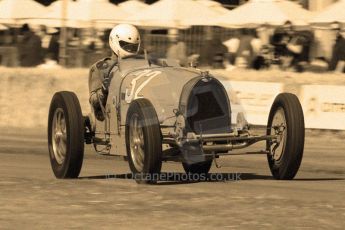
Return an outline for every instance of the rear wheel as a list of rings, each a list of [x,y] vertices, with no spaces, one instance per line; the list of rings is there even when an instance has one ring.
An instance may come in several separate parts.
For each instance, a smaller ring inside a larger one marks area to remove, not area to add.
[[[286,180],[293,179],[297,173],[301,163],[303,155],[305,132],[303,111],[300,103],[298,99],[295,95],[288,93],[282,93],[277,96],[272,106],[269,116],[267,128],[267,135],[278,135],[277,140],[271,140],[266,142],[266,148],[269,152],[267,156],[270,169],[272,174],[275,179],[284,179]]]
[[[126,128],[126,142],[127,154],[129,165],[135,179],[139,183],[153,183],[157,181],[161,170],[162,160],[162,141],[159,122],[153,106],[147,99],[139,99],[132,102],[127,113]]]
[[[53,97],[50,105],[48,121],[48,147],[50,160],[53,172],[57,178],[78,178],[82,166],[84,151],[84,127],[82,114],[79,102],[77,96],[72,92],[63,91],[61,92],[57,92]]]

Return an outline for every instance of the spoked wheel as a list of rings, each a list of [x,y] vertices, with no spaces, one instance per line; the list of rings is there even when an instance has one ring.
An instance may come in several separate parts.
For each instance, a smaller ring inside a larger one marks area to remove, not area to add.
[[[277,139],[266,141],[266,148],[268,152],[267,156],[270,169],[272,174],[275,179],[293,179],[297,173],[301,163],[303,155],[305,134],[303,110],[299,101],[295,95],[287,93],[282,93],[277,96],[272,106],[269,116],[267,128],[267,135],[277,135]]]
[[[159,122],[155,111],[151,103],[145,99],[139,99],[132,102],[127,113],[126,128],[126,142],[127,154],[129,165],[135,179],[139,183],[155,183],[161,170],[162,159],[162,141]]]
[[[144,168],[144,149],[145,147],[143,133],[143,127],[142,123],[139,119],[139,115],[134,113],[130,120],[129,128],[129,132],[130,140],[129,138],[130,144],[130,149],[131,159],[133,160],[133,164],[137,171],[141,172]]]
[[[59,108],[58,107],[55,111],[53,118],[52,137],[52,144],[53,152],[55,159],[58,164],[62,164],[64,161],[66,157],[67,136],[66,123],[65,117],[63,109]]]
[[[54,173],[57,178],[78,178],[82,166],[84,150],[84,130],[83,119],[79,102],[77,97],[74,93],[65,91],[63,92],[58,92],[54,95],[50,105],[48,123],[48,146],[51,165]]]

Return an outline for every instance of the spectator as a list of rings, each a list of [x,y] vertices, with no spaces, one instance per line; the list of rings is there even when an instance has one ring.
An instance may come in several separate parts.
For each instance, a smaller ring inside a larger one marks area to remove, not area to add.
[[[341,28],[340,23],[336,22],[334,22],[331,26],[333,27],[332,28],[335,33],[335,43],[333,47],[332,56],[329,67],[330,70],[332,71],[336,70],[339,64],[341,63],[344,65],[345,59],[345,39],[341,32]],[[344,72],[345,70],[344,66],[342,66],[340,72]]]
[[[295,31],[293,26],[291,22],[287,21],[282,28],[275,29],[271,42],[273,46],[274,44],[275,49],[275,53],[276,57],[280,60],[279,64],[283,67],[293,67],[296,71],[301,72],[304,70],[304,66],[306,62],[309,62],[309,56],[310,46],[312,42],[313,38],[313,34],[309,31]]]
[[[257,28],[256,30],[253,30],[253,35],[254,37],[250,43],[252,48],[253,54],[252,61],[250,64],[251,67],[257,70],[261,69],[265,67],[268,67],[268,64],[267,64],[264,56],[262,50],[263,52],[263,43],[261,38],[259,38],[258,34],[258,30],[261,28]]]
[[[14,29],[12,28],[7,28],[6,30],[0,31],[0,41],[0,65],[9,66],[13,67],[18,65],[18,51],[16,45],[15,47],[15,42],[16,40],[14,34]]]
[[[199,55],[199,61],[201,65],[207,66],[211,66],[214,68],[224,68],[224,61],[228,53],[228,49],[223,43],[220,37],[220,33],[214,33],[213,35],[207,36],[206,37],[205,41],[201,47]]]
[[[287,45],[287,47],[293,58],[290,65],[291,67],[295,68],[296,71],[300,72],[304,71],[304,68],[307,63],[309,63],[309,58],[310,48],[314,38],[313,33],[309,31],[298,31],[296,32],[295,32],[291,40],[290,41]]]
[[[236,56],[239,46],[240,42],[240,38],[239,40],[238,36],[234,36],[228,40],[222,43],[227,47],[228,53],[228,58],[229,68],[232,69],[235,64],[236,60]]]
[[[62,67],[58,65],[59,57],[59,39],[60,35],[59,33],[59,29],[55,28],[48,28],[42,40],[42,47],[45,51],[44,58],[44,63],[41,64],[36,67],[41,68],[47,69],[51,68],[58,68]]]
[[[264,24],[259,26],[256,28],[256,32],[259,39],[260,38],[262,45],[262,46],[266,46],[270,45],[270,39],[272,35],[273,29],[268,26],[267,24]]]
[[[187,52],[185,43],[182,40],[180,36],[173,35],[172,34],[170,38],[172,43],[170,47],[168,48],[167,53],[167,59],[173,59],[178,61],[181,66],[186,66],[188,65],[187,60]]]
[[[292,39],[292,25],[290,21],[287,21],[284,25],[283,27],[279,27],[274,30],[271,40],[271,44],[274,46],[275,50],[276,51],[274,51],[277,58],[284,56],[288,56],[289,52],[288,53],[287,46],[288,42]]]
[[[215,68],[224,68],[224,63],[225,57],[226,57],[228,52],[228,48],[223,44],[220,38],[216,38],[212,40],[211,45],[213,48],[209,54],[212,59],[212,67]]]
[[[262,43],[261,39],[258,36],[256,30],[253,30],[252,32],[253,38],[250,43],[252,47],[254,55],[257,56],[259,55],[263,44]]]
[[[43,56],[45,59],[48,55],[48,51],[49,45],[51,41],[53,35],[51,35],[55,33],[59,30],[52,28],[42,27],[41,34],[41,44],[43,52]]]
[[[60,33],[61,32],[57,31],[53,33],[52,32],[51,38],[49,42],[48,49],[47,51],[49,58],[58,62],[59,60],[59,50],[60,46],[59,41]]]
[[[255,37],[253,35],[250,31],[249,29],[242,29],[242,35],[240,39],[240,42],[239,47],[237,51],[237,58],[236,65],[248,67],[252,65],[254,51],[253,49],[252,42]]]
[[[1,30],[0,31],[0,46],[4,45],[5,43],[5,32]]]
[[[31,67],[39,65],[42,61],[42,52],[41,41],[40,37],[36,35],[33,31],[31,31],[28,25],[29,24],[24,24],[21,29],[21,32],[23,36],[22,40],[19,44],[18,46],[19,50],[18,49],[19,55],[19,59],[21,66],[26,67]]]
[[[8,46],[13,45],[14,41],[13,30],[10,29],[10,28],[6,28],[8,29],[0,30],[0,46]]]

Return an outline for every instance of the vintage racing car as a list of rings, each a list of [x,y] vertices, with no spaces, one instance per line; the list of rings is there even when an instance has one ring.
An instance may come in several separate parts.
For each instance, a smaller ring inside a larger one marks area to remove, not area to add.
[[[295,95],[288,93],[279,94],[275,99],[268,117],[267,130],[265,135],[253,135],[249,129],[242,116],[238,116],[238,123],[236,127],[231,125],[231,108],[227,92],[219,80],[213,77],[207,72],[192,68],[183,68],[173,61],[163,60],[150,61],[145,57],[137,56],[120,60],[118,66],[111,71],[109,76],[111,80],[109,87],[106,105],[101,107],[105,119],[101,121],[97,120],[94,115],[83,116],[77,96],[72,92],[63,91],[55,93],[52,99],[49,111],[48,126],[48,143],[50,160],[53,171],[57,178],[78,178],[81,169],[84,153],[84,144],[93,144],[97,153],[108,155],[118,155],[123,156],[128,160],[130,168],[137,181],[147,183],[155,182],[150,175],[160,173],[162,161],[181,161],[186,172],[195,174],[208,173],[214,159],[221,156],[234,154],[233,150],[242,149],[260,141],[266,141],[266,148],[257,152],[266,154],[273,177],[277,179],[293,179],[297,172],[301,163],[304,147],[304,137],[305,133],[303,112],[299,100]]]

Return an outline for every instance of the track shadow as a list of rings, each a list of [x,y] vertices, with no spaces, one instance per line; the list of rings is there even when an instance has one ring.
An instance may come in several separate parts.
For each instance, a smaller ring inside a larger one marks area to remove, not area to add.
[[[156,185],[166,185],[187,184],[205,182],[235,182],[243,180],[271,180],[272,178],[271,176],[254,174],[252,173],[216,173],[200,174],[202,175],[196,174],[190,174],[175,172],[163,172],[158,175],[154,175],[157,181]],[[125,174],[113,174],[103,175],[89,176],[79,177],[79,179],[97,180],[98,179],[117,179],[134,180],[135,176],[130,173]]]
[[[133,179],[133,177],[131,173],[126,173],[128,174],[109,174],[93,176],[86,176],[80,177],[77,179],[87,179],[91,180],[100,179]]]
[[[272,179],[272,177],[271,176],[261,175],[250,173],[242,173],[236,172],[238,173],[209,173],[203,177],[199,178],[199,179],[191,174],[179,173],[173,173],[173,177],[166,180],[160,181],[156,184],[159,185],[171,185],[182,184],[199,183],[204,182],[208,183],[221,182],[238,182],[244,180],[265,180]],[[176,179],[176,177],[178,177],[181,179]],[[188,177],[186,176],[191,175]]]
[[[294,179],[294,181],[341,181],[345,180],[345,178],[298,178]]]
[[[204,182],[210,183],[215,182],[234,182],[250,180],[274,180],[272,176],[268,175],[263,175],[251,173],[210,173],[203,175],[205,176],[198,177],[192,174],[181,173],[177,172],[162,172],[159,176],[156,185],[169,185],[188,184]],[[103,175],[87,176],[80,177],[77,179],[86,180],[109,179],[113,179],[134,180],[134,176],[131,172],[126,174],[107,174]],[[344,181],[345,178],[296,178],[292,181]]]

